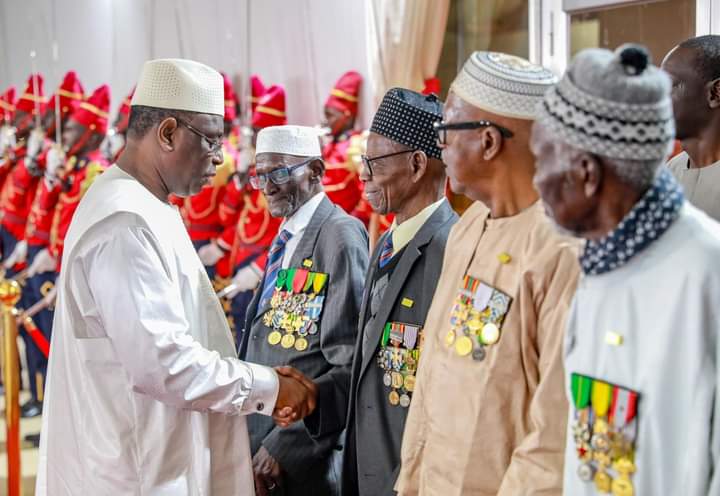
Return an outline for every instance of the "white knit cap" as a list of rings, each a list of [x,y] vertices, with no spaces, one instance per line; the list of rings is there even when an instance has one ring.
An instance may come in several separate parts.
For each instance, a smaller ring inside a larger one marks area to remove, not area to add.
[[[191,60],[181,59],[158,59],[145,62],[130,106],[145,106],[166,109],[186,111],[224,116],[224,91],[223,78],[219,72],[203,64]]]
[[[304,157],[321,157],[320,134],[319,130],[312,127],[292,125],[284,125],[282,126],[271,126],[263,129],[258,133],[256,147],[256,155],[263,153],[271,153],[286,154]]]
[[[506,117],[531,120],[535,119],[537,108],[547,90],[557,82],[557,77],[549,70],[516,56],[496,52],[478,51],[471,55],[452,84],[451,90],[466,102],[481,109]]]

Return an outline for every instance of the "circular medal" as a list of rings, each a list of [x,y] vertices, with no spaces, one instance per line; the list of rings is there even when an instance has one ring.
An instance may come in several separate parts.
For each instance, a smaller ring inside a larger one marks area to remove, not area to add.
[[[392,372],[391,377],[391,384],[393,388],[398,389],[402,387],[403,385],[403,377],[400,373],[396,372]]]
[[[396,406],[398,405],[400,401],[400,397],[397,391],[392,390],[389,394],[388,398],[391,405]]]
[[[471,333],[475,333],[479,331],[482,327],[483,325],[479,318],[474,318],[470,320],[466,323],[466,324]]]
[[[448,347],[452,346],[455,341],[456,335],[454,331],[455,330],[451,330],[446,334],[445,341],[445,342]]]
[[[608,493],[611,491],[612,483],[612,478],[607,472],[603,471],[598,471],[594,477],[594,482],[597,490],[602,493]]]
[[[282,335],[279,331],[274,331],[269,334],[267,339],[269,344],[273,346],[274,346],[280,343],[282,339]]]
[[[303,337],[297,338],[294,345],[296,350],[301,352],[306,350],[308,347],[308,340]]]
[[[601,433],[597,433],[592,435],[591,441],[591,445],[594,450],[604,453],[608,452],[610,448],[609,438],[607,434]]]
[[[392,384],[392,378],[390,372],[385,372],[385,374],[383,376],[383,382],[386,387],[390,387]]]
[[[486,356],[486,352],[484,347],[482,346],[481,346],[472,350],[472,356],[473,360],[478,361],[482,361],[484,360]]]
[[[281,346],[286,349],[292,348],[295,343],[295,336],[292,334],[286,334],[282,337],[281,342]]]
[[[466,336],[462,336],[456,341],[455,346],[456,353],[460,356],[467,356],[472,352],[473,348],[473,344],[471,339]]]
[[[480,336],[482,343],[486,345],[490,345],[495,344],[499,339],[500,335],[500,331],[496,324],[491,323],[487,323],[482,329]]]
[[[414,375],[407,375],[404,380],[404,386],[406,390],[410,392],[414,391],[416,379]]]
[[[402,407],[407,408],[411,405],[410,404],[411,400],[409,395],[408,394],[404,394],[400,396],[400,398],[399,402]]]
[[[589,463],[582,463],[578,468],[577,473],[580,479],[585,482],[592,482],[595,472],[594,467]]]
[[[314,335],[318,333],[318,328],[316,323],[312,321],[307,331],[309,335]]]
[[[613,496],[634,496],[634,489],[631,481],[628,479],[621,476],[621,477],[613,480],[612,485],[612,492]]]

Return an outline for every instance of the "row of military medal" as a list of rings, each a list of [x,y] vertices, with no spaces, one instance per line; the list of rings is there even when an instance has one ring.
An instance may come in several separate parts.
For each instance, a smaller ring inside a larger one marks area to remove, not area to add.
[[[384,385],[392,390],[388,393],[388,400],[391,405],[406,408],[410,406],[412,393],[415,388],[416,377],[423,337],[422,330],[419,326],[396,322],[388,322],[384,329],[377,358],[378,366],[384,371],[383,378]]]
[[[317,272],[312,272],[302,267],[279,270],[274,291],[270,301],[270,309],[263,315],[263,322],[265,326],[272,329],[267,338],[268,343],[272,346],[280,345],[284,350],[293,348],[301,352],[307,350],[309,346],[308,336],[317,334],[319,330],[319,322],[324,304],[328,278],[328,274]]]
[[[501,291],[492,287],[469,275],[466,275],[454,303],[450,319],[451,328],[445,336],[445,343],[448,348],[453,348],[456,354],[462,357],[470,355],[476,361],[483,361],[486,357],[486,347],[496,344],[500,340],[502,323],[508,311],[512,298]]]

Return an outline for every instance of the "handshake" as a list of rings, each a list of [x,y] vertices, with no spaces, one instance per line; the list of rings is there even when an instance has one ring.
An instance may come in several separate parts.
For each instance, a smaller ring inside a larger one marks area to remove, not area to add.
[[[275,408],[273,414],[273,418],[276,424],[281,427],[287,427],[294,422],[301,420],[312,413],[316,409],[317,395],[317,387],[312,380],[296,369],[289,366],[276,367],[275,369],[278,375],[279,383],[279,390]]]

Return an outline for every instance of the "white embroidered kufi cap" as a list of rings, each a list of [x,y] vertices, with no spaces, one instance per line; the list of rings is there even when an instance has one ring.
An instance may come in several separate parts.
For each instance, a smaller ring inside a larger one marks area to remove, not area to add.
[[[284,125],[282,126],[271,126],[263,129],[258,133],[256,147],[256,155],[263,153],[271,153],[286,154],[304,157],[321,157],[322,153],[320,143],[320,137],[318,129],[312,127],[292,125]]]
[[[165,109],[186,111],[224,116],[224,87],[222,75],[215,70],[201,63],[184,59],[156,59],[145,63],[130,106],[144,106]]]
[[[451,86],[451,90],[467,103],[479,108],[498,115],[512,118],[534,120],[538,106],[547,90],[557,82],[557,77],[549,70],[516,56],[495,52],[477,51],[470,56]]]

